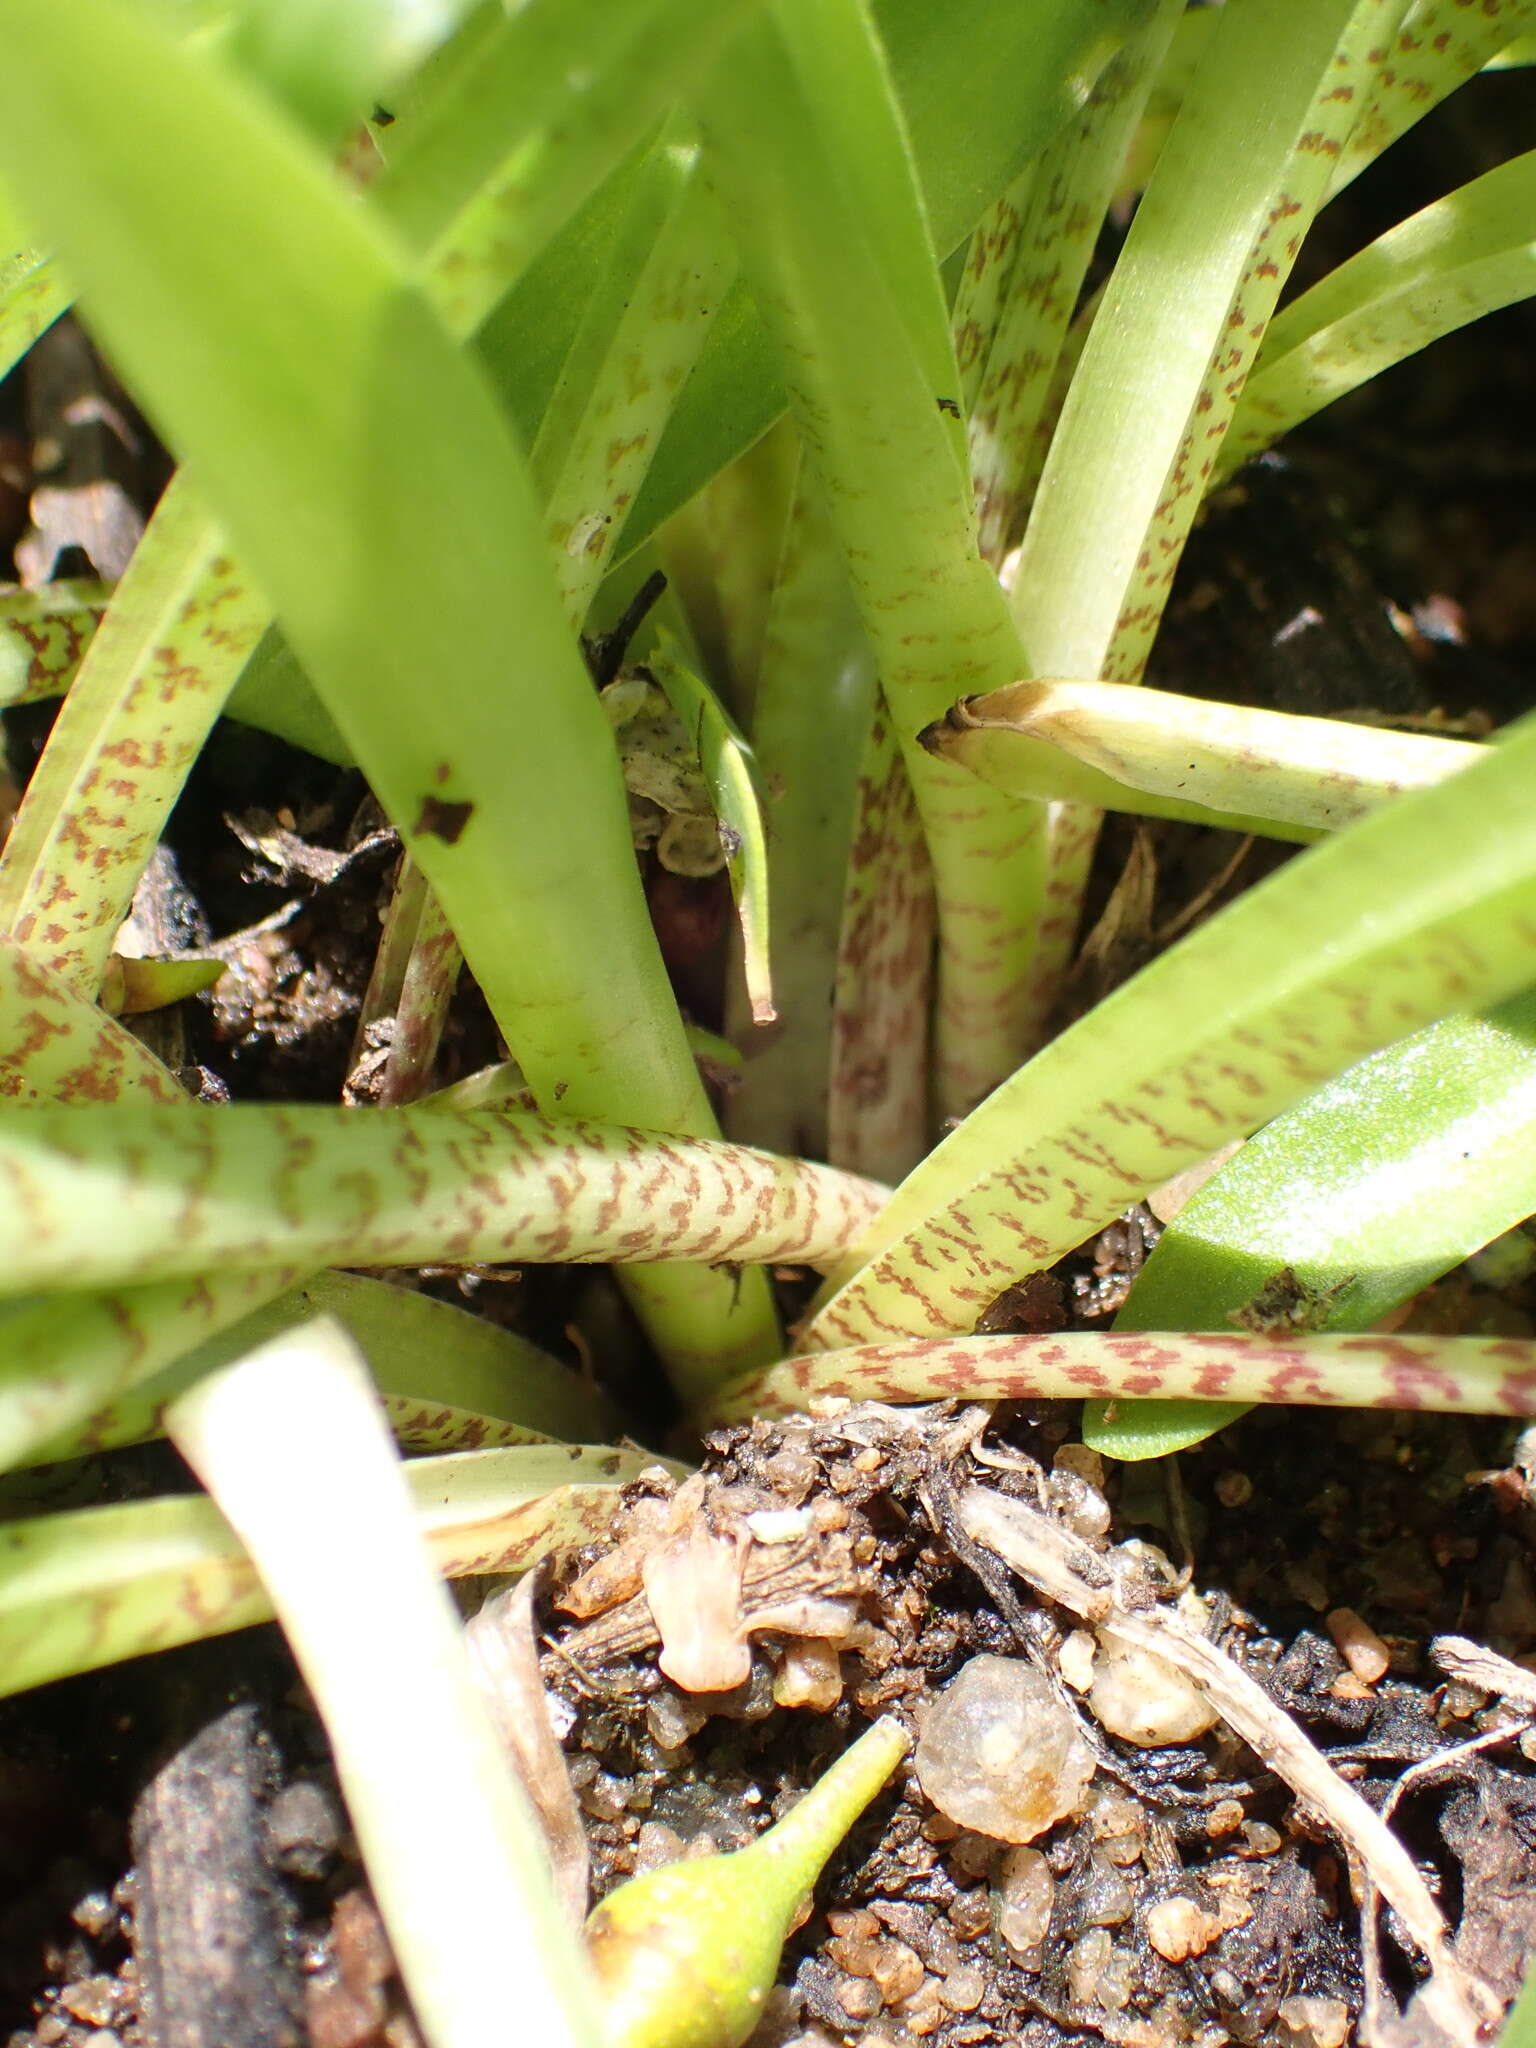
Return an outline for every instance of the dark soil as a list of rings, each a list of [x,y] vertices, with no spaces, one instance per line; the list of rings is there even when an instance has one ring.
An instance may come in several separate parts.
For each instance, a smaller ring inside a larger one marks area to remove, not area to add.
[[[908,1769],[875,1805],[833,1861],[811,1917],[793,1939],[777,2008],[755,2041],[1052,2044],[1097,2038],[1130,2044],[1323,2039],[1332,2014],[1294,2001],[1340,2001],[1352,2020],[1361,2000],[1360,1922],[1339,1853],[1256,1756],[1220,1732],[1183,1748],[1145,1752],[1096,1735],[1102,1758],[1084,1810],[1039,1841],[1057,1881],[1048,1934],[1026,1968],[997,1934],[992,1886],[1003,1850],[937,1813]],[[1509,1438],[1501,1427],[1419,1416],[1312,1416],[1256,1413],[1172,1466],[1120,1469],[1113,1534],[1147,1540],[1192,1569],[1220,1639],[1373,1802],[1383,1801],[1402,1772],[1506,1721],[1508,1737],[1435,1773],[1398,1810],[1397,1823],[1461,1916],[1460,1953],[1510,1994],[1536,1927],[1536,1791],[1518,1717],[1443,1680],[1424,1654],[1430,1636],[1454,1630],[1524,1648],[1536,1641],[1531,1508],[1523,1472],[1485,1469]],[[763,1507],[809,1506],[829,1536],[825,1576],[803,1566],[811,1589],[843,1593],[848,1555],[859,1562],[859,1647],[842,1657],[843,1697],[827,1712],[774,1706],[775,1637],[760,1645],[751,1680],[730,1696],[680,1695],[656,1670],[653,1646],[609,1659],[600,1620],[561,1629],[545,1677],[575,1719],[570,1739],[600,1889],[660,1860],[741,1846],[878,1713],[913,1717],[973,1653],[1050,1657],[1051,1628],[1023,1588],[1024,1616],[956,1554],[934,1451],[945,1415],[917,1425],[874,1408],[726,1433],[710,1443],[711,1514],[723,1530]],[[1171,1896],[1226,1903],[1237,1924],[1180,1964],[1163,1960],[1145,1938],[1148,1910]],[[987,1446],[1081,1468],[1066,1404],[998,1412]],[[1390,1652],[1390,1671],[1376,1684],[1354,1678],[1331,1638],[1327,1618],[1342,1606],[1366,1615]],[[1467,1866],[1471,1841],[1501,1860],[1497,1886],[1484,1887]]]
[[[274,1630],[68,1682],[0,1705],[0,2032],[13,2048],[408,2048],[413,2038],[315,1721]],[[1464,1962],[1507,1997],[1536,1938],[1536,1808],[1531,1735],[1494,1697],[1445,1680],[1427,1646],[1452,1631],[1536,1667],[1533,1453],[1508,1426],[1430,1416],[1255,1412],[1178,1461],[1109,1471],[1110,1537],[1154,1543],[1206,1599],[1210,1629],[1374,1803],[1414,1772],[1393,1819],[1438,1889]],[[1338,1848],[1252,1753],[1219,1732],[1173,1751],[1139,1752],[1104,1735],[1088,1807],[1042,1839],[1055,1895],[1039,1950],[1021,1962],[993,1927],[997,1846],[944,1820],[903,1771],[836,1855],[790,1948],[759,2043],[899,2043],[1338,2044],[1350,2036],[1364,1989],[1361,1912]],[[1531,708],[1536,667],[1536,446],[1531,439],[1536,319],[1519,308],[1432,350],[1332,409],[1216,505],[1190,548],[1153,677],[1170,689],[1479,732]],[[682,1695],[658,1672],[654,1641],[561,1612],[560,1596],[587,1558],[567,1560],[543,1598],[547,1684],[561,1703],[599,1893],[645,1864],[746,1843],[882,1711],[911,1722],[972,1653],[1054,1658],[1065,1621],[956,1544],[937,1444],[947,1415],[910,1426],[874,1410],[726,1433],[708,1446],[709,1513],[725,1529],[768,1503],[817,1517],[800,1590],[851,1596],[859,1611],[833,1706],[777,1706],[783,1633],[758,1638],[751,1679],[730,1696]],[[224,727],[193,777],[140,906],[184,945],[226,940],[233,971],[213,997],[182,1006],[159,1043],[205,1097],[335,1101],[364,1053],[354,1034],[397,851],[361,781],[242,728]],[[1085,1006],[1286,853],[1212,833],[1116,821],[1105,831],[1072,1011]],[[1451,109],[1341,212],[1330,260],[1477,169],[1500,121],[1528,128],[1529,86],[1512,74],[1481,84],[1478,117]],[[636,1341],[600,1275],[528,1272],[515,1287],[450,1276],[421,1283],[473,1301],[575,1359],[568,1328],[601,1361]],[[997,1308],[998,1326],[1056,1327],[1111,1315],[1145,1242],[1139,1213]],[[720,889],[668,878],[663,912],[676,975],[707,1024]],[[1000,1409],[986,1443],[1054,1470],[1077,1430],[1070,1406]],[[1419,1309],[1445,1326],[1531,1329],[1531,1301],[1481,1290],[1463,1274]],[[14,545],[25,521],[26,407],[15,379],[0,402],[0,540]],[[438,1067],[447,1082],[498,1056],[494,1027],[468,985],[456,1001]],[[1148,1912],[1176,1894],[1230,1925],[1176,1963],[1147,1939]],[[131,1452],[91,1469],[91,1498],[186,1484],[165,1453]],[[1362,1616],[1391,1659],[1385,1676],[1364,1682],[1345,1665],[1328,1624],[1341,1607]],[[6,718],[12,776],[24,783],[49,719],[39,708]],[[1387,1933],[1387,1990],[1406,1999],[1415,1971]],[[153,447],[126,487],[143,507],[164,475]],[[1136,848],[1147,885],[1103,916]],[[635,1406],[636,1432],[659,1442],[668,1418]],[[77,573],[83,539],[55,567]]]

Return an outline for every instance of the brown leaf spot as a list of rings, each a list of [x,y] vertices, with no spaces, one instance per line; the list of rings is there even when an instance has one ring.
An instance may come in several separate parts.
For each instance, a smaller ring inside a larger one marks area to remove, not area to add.
[[[474,807],[471,802],[451,802],[429,795],[424,797],[413,830],[416,836],[432,835],[437,837],[450,846],[457,843],[472,815]]]

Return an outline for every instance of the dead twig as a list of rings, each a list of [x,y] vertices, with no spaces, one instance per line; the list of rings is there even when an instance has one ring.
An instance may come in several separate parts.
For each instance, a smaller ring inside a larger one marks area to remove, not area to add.
[[[1019,1500],[973,1485],[959,1496],[959,1516],[971,1539],[990,1548],[1041,1594],[1105,1633],[1171,1662],[1199,1686],[1224,1721],[1300,1799],[1333,1829],[1357,1869],[1367,1874],[1429,1963],[1430,1975],[1420,1994],[1423,2008],[1456,2043],[1473,2044],[1500,2015],[1491,1991],[1457,1962],[1444,1918],[1406,1849],[1367,1802],[1334,1771],[1299,1727],[1229,1655],[1190,1626],[1177,1612],[1159,1605],[1156,1592],[1131,1557],[1094,1550],[1050,1516]]]

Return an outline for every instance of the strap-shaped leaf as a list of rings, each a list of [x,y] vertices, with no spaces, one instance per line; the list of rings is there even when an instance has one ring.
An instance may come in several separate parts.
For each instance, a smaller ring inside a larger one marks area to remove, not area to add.
[[[95,1106],[129,1095],[169,1104],[185,1101],[184,1093],[163,1063],[138,1039],[31,956],[15,939],[0,931],[0,1099],[13,1104],[46,1101]]]
[[[311,678],[420,864],[536,1094],[577,1114],[601,1108],[663,1130],[714,1128],[643,904],[622,789],[604,721],[551,579],[527,468],[494,397],[427,301],[408,258],[281,118],[114,0],[86,0],[66,18],[6,0],[0,24],[13,30],[1,93],[0,154],[75,257],[99,330],[174,446],[195,458],[200,485],[275,604]],[[679,1370],[710,1372],[740,1344],[761,1357],[772,1338],[767,1296],[708,1277],[651,1290],[647,1313]]]
[[[1355,1065],[1257,1134],[1185,1203],[1134,1284],[1116,1322],[1116,1330],[1225,1330],[1243,1324],[1331,1331],[1367,1331],[1412,1295],[1536,1209],[1536,997],[1528,992],[1481,1018],[1452,1017]],[[1154,1455],[1195,1442],[1242,1410],[1204,1400],[1093,1405],[1085,1425],[1097,1446],[1120,1457]]]
[[[1017,6],[1014,0],[881,0],[872,16],[904,120],[935,248],[942,258],[952,252],[1062,124],[1076,113],[1099,71],[1128,33],[1148,15],[1155,0],[1064,0],[1047,8]],[[671,423],[619,545],[621,556],[631,552],[728,461],[751,445],[784,409],[785,393],[773,346],[744,288],[728,302]]]
[[[283,1332],[324,1313],[341,1321],[367,1355],[376,1390],[399,1440],[415,1449],[448,1450],[615,1433],[619,1421],[601,1393],[526,1340],[486,1319],[405,1287],[355,1274],[322,1272],[93,1414],[87,1431],[65,1434],[37,1448],[32,1461],[42,1463],[138,1441],[157,1433],[165,1406],[201,1378]]]
[[[241,1543],[212,1503],[199,1495],[184,1495],[0,1524],[0,1691],[9,1694],[131,1657],[244,1628],[272,1618],[272,1605]],[[524,1570],[549,1548],[597,1540],[610,1528],[620,1487],[653,1456],[563,1445],[447,1455],[413,1461],[405,1468],[422,1530],[442,1571],[450,1575]]]
[[[163,497],[118,587],[106,619],[96,634],[28,788],[0,860],[0,927],[81,995],[96,995],[117,930],[130,909],[134,889],[166,822],[167,799],[175,795],[266,622],[267,608],[231,559],[227,544],[185,479],[178,476]]]
[[[1394,364],[1471,321],[1536,293],[1536,154],[1535,150],[1510,160],[1405,220],[1331,273],[1281,313],[1270,327],[1222,451],[1219,474],[1225,475],[1296,425]]]
[[[1354,78],[1339,76],[1340,41],[1377,26],[1375,0],[1290,0],[1281,37],[1271,8],[1242,0],[1225,8],[1198,64],[1091,327],[1041,478],[1014,582],[1014,615],[1037,674],[1138,680],[1176,566],[1249,365],[1353,117]]]
[[[680,1260],[831,1263],[871,1221],[885,1190],[832,1169],[708,1141],[677,1140],[541,1117],[432,1106],[369,1112],[313,1106],[165,1107],[122,1102],[83,1118],[76,1110],[38,1107],[0,1127],[0,1238],[8,1246],[0,1293],[13,1296],[45,1286],[93,1287],[206,1272],[257,1271],[290,1262],[370,1266],[508,1260],[593,1262]]]
[[[1309,841],[1320,832],[1339,829],[1392,797],[1442,780],[1478,759],[1479,748],[1471,743],[1196,699],[1157,690],[1129,691],[1116,684],[1041,681],[1016,684],[958,704],[922,737],[927,746],[1014,795],[1079,802]]]
[[[1474,6],[1463,0],[1416,0],[1387,46],[1351,135],[1334,168],[1329,184],[1332,198],[1380,156],[1387,147],[1536,23],[1534,0],[1478,0]]]
[[[747,273],[779,351],[798,426],[843,554],[923,819],[939,905],[939,980],[934,1092],[942,1111],[959,1114],[1016,1062],[1025,1048],[1025,974],[1039,874],[1038,819],[994,800],[921,753],[911,735],[940,708],[955,673],[998,684],[1018,672],[1021,656],[996,579],[977,555],[950,329],[911,153],[884,60],[859,0],[781,0],[741,33],[700,90],[696,110]]]
[[[562,1918],[538,1824],[526,1803],[472,1674],[461,1634],[418,1521],[416,1499],[379,1410],[361,1353],[339,1324],[321,1317],[267,1344],[182,1396],[167,1418],[168,1430],[249,1552],[327,1729],[348,1810],[405,1982],[431,2048],[458,2048],[482,2021],[482,1986],[468,1981],[455,1945],[464,1938],[500,1960],[502,2006],[516,1998],[534,2038],[558,2048],[599,2048],[595,2008],[574,1932]]]
[[[219,48],[227,61],[257,77],[291,113],[323,141],[337,141],[367,116],[375,100],[386,97],[449,36],[475,0],[238,0]]]
[[[1216,1395],[1251,1403],[1419,1409],[1435,1412],[1536,1416],[1536,1344],[1529,1339],[1422,1336],[1267,1335],[1229,1329],[1222,1333],[1069,1331],[1050,1335],[981,1335],[874,1344],[793,1357],[734,1382],[712,1397],[700,1418],[712,1426],[805,1412],[813,1402],[1072,1399],[1090,1396],[1099,1446],[1116,1457],[1151,1455],[1159,1419],[1181,1407],[1210,1409]],[[1156,1447],[1173,1450],[1194,1439],[1188,1434]]]
[[[1005,1285],[1071,1250],[1134,1200],[1234,1136],[1246,1134],[1356,1059],[1439,1017],[1500,1000],[1536,980],[1536,821],[1528,781],[1536,762],[1536,722],[1526,721],[1457,777],[1399,801],[1304,853],[1161,957],[1038,1055],[944,1142],[899,1190],[802,1341],[815,1348],[968,1329]]]

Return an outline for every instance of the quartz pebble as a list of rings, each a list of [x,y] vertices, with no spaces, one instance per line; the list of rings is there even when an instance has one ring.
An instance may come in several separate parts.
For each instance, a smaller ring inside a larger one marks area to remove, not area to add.
[[[773,1677],[774,1702],[781,1707],[808,1707],[819,1712],[828,1712],[841,1698],[843,1683],[838,1651],[833,1643],[812,1638],[793,1639],[785,1645],[779,1666]]]
[[[1226,1931],[1243,1924],[1251,1917],[1251,1905],[1236,1897],[1224,1895],[1214,1910],[1207,1910],[1186,1895],[1174,1893],[1160,1901],[1149,1910],[1145,1924],[1147,1940],[1169,1962],[1180,1963],[1209,1949]]]
[[[1080,2006],[1096,2006],[1101,2004],[1100,1991],[1101,1978],[1111,1959],[1113,1944],[1108,1932],[1101,1928],[1090,1928],[1075,1942],[1067,1957],[1067,1979],[1073,2003]]]
[[[1070,1712],[1040,1673],[1021,1660],[985,1655],[972,1658],[924,1714],[914,1762],[925,1797],[958,1824],[998,1840],[1026,1844],[1081,1807],[1095,1761]]]
[[[981,1969],[972,1964],[963,1964],[948,1973],[940,1986],[939,1997],[944,2006],[954,2012],[965,2013],[971,2012],[981,2005],[986,1992],[986,1980]]]
[[[1084,1629],[1075,1629],[1064,1638],[1057,1653],[1057,1665],[1063,1680],[1077,1692],[1087,1693],[1092,1685],[1097,1646],[1091,1633]]]
[[[1390,1667],[1390,1653],[1381,1638],[1355,1610],[1343,1606],[1331,1609],[1326,1618],[1329,1633],[1353,1676],[1367,1686],[1373,1686],[1386,1676]]]
[[[996,1924],[998,1935],[1016,1959],[1031,1969],[1039,1967],[1040,1951],[1048,1933],[1054,1903],[1055,1881],[1045,1857],[1033,1848],[1022,1846],[1009,1850],[999,1861],[996,1880]]]
[[[838,2003],[851,2021],[871,2020],[882,2008],[883,2000],[878,1987],[871,1981],[860,1978],[848,1978],[838,1988],[837,1995]]]
[[[1194,1740],[1214,1726],[1218,1716],[1203,1693],[1168,1660],[1147,1649],[1124,1642],[1106,1633],[1101,1636],[1088,1700],[1093,1713],[1107,1731],[1141,1747],[1163,1747]]]
[[[921,1959],[908,1945],[888,1938],[878,1944],[870,1974],[880,1989],[885,2003],[891,2006],[913,1995],[924,1980],[924,1969]]]
[[[72,2017],[99,2028],[116,2017],[118,2010],[118,1993],[115,1979],[99,1975],[82,1978],[64,1986],[59,1995],[59,2002]]]
[[[1314,1996],[1296,1996],[1284,2000],[1278,2008],[1279,2040],[1287,2048],[1342,2048],[1349,2036],[1350,2016],[1347,2006],[1337,1998]]]
[[[1110,1927],[1120,1925],[1131,1917],[1133,1900],[1129,1884],[1113,1864],[1096,1855],[1091,1861],[1079,1908],[1085,1924]]]
[[[1079,1473],[1066,1467],[1052,1472],[1048,1486],[1051,1501],[1057,1512],[1073,1533],[1083,1537],[1092,1538],[1104,1535],[1110,1526],[1111,1514],[1103,1494]]]

